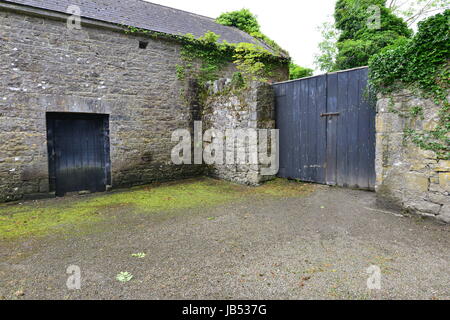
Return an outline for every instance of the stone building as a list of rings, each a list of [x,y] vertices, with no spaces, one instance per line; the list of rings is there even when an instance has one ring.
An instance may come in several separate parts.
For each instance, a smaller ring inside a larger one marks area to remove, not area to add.
[[[124,25],[168,35],[183,35],[189,33],[199,37],[211,30],[230,43],[252,43],[271,49],[265,44],[237,29],[220,25],[210,18],[138,0],[13,0],[0,3],[0,150],[0,201],[10,201],[29,196],[63,194],[67,192],[85,190],[101,191],[111,187],[123,187],[205,174],[203,165],[174,165],[171,161],[171,150],[175,143],[171,141],[171,134],[177,128],[192,128],[194,120],[202,120],[192,81],[182,81],[177,78],[177,67],[181,62],[180,52],[183,45],[173,37],[154,38],[138,33],[126,33]],[[79,7],[81,19],[81,29],[68,28],[68,19]],[[274,80],[285,80],[287,76],[287,64],[274,74]],[[230,78],[235,68],[231,65],[225,68],[221,77]],[[187,100],[180,93],[184,90],[189,93]]]

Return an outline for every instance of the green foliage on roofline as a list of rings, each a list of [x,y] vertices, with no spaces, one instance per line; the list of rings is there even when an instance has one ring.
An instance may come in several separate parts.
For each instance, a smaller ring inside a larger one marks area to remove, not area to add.
[[[277,55],[284,55],[289,56],[288,52],[282,48],[273,40],[261,32],[261,28],[256,16],[250,10],[246,9],[242,9],[236,11],[228,12],[221,14],[216,20],[217,23],[227,26],[235,27],[243,31],[262,42],[274,50]]]
[[[179,80],[183,80],[186,78],[193,78],[197,79],[199,83],[203,83],[217,79],[219,77],[219,73],[228,63],[232,62],[232,48],[224,44],[218,44],[219,36],[212,32],[208,32],[203,36],[197,39],[196,39],[194,35],[189,34],[185,35],[187,41],[184,41],[181,52],[182,64],[177,65],[177,75]]]
[[[293,80],[308,77],[313,76],[313,74],[314,70],[308,68],[302,67],[292,62],[291,62],[289,67],[290,75],[290,80]]]
[[[225,41],[219,42],[220,36],[210,31],[203,36],[197,39],[192,35],[185,35],[189,40],[184,42],[181,53],[183,64],[178,66],[179,78],[183,79],[187,76],[197,79],[200,84],[218,79],[220,75],[220,71],[229,63],[234,63],[237,69],[242,75],[245,81],[250,81],[254,80],[266,82],[273,74],[274,68],[282,61],[287,59],[276,55],[260,46],[254,44],[248,43],[231,44]]]
[[[216,20],[217,23],[227,26],[235,27],[249,34],[253,33],[260,32],[260,25],[258,21],[256,16],[250,10],[246,9],[241,9],[241,10],[224,13],[219,16]]]
[[[216,20],[216,22],[223,25],[237,28],[249,34],[274,50],[275,54],[288,56],[289,54],[275,42],[261,32],[261,28],[256,15],[255,15],[247,9],[241,9],[243,10],[234,11],[221,14]],[[291,62],[289,70],[289,78],[292,80],[314,75],[313,74],[313,70],[299,66]],[[258,64],[251,64],[249,69],[259,69]],[[248,56],[246,60],[251,62],[251,57]],[[256,74],[260,73],[260,70],[254,70]]]
[[[446,10],[444,13],[433,16],[420,23],[418,33],[411,39],[403,39],[388,47],[370,59],[369,63],[370,73],[370,84],[379,92],[387,94],[395,90],[406,88],[416,91],[424,97],[433,99],[435,103],[442,106],[439,113],[440,117],[437,127],[433,131],[419,132],[410,128],[405,129],[405,137],[423,149],[435,151],[440,159],[450,159],[450,104],[448,100],[450,85],[450,37],[449,32],[450,10]],[[422,115],[418,112],[411,112],[411,117],[418,117]]]

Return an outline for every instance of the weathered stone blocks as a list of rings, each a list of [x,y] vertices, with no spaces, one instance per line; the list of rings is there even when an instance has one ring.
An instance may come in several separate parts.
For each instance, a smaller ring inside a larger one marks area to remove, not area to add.
[[[204,129],[216,129],[225,132],[230,129],[239,130],[256,129],[275,129],[275,100],[273,88],[267,84],[257,82],[253,82],[245,88],[237,89],[233,87],[230,79],[221,79],[208,85],[209,95],[205,102],[203,118],[203,125]],[[218,178],[243,184],[257,185],[264,181],[272,179],[273,175],[262,175],[261,172],[262,165],[248,162],[248,164],[214,164],[209,167],[209,174]],[[227,149],[226,141],[224,148],[227,154],[234,154],[241,148],[245,150],[247,159],[250,159],[250,153],[254,150],[258,151],[258,143],[239,145],[237,140],[235,147]]]
[[[417,97],[413,93],[406,90],[402,90],[389,96],[380,96],[377,105],[377,140],[376,163],[377,181],[376,186],[378,201],[383,204],[403,209],[426,216],[431,216],[445,222],[450,222],[450,160],[439,160],[435,152],[421,149],[409,141],[405,140],[404,129],[412,128],[420,132],[435,129],[439,116],[440,107],[430,100]],[[414,119],[408,116],[411,109],[418,106],[422,107],[423,115]]]

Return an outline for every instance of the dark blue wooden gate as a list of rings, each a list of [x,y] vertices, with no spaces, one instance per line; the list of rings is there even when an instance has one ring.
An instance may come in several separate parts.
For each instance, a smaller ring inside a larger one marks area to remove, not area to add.
[[[277,127],[280,131],[280,177],[296,179],[324,184],[363,189],[374,189],[375,183],[375,107],[367,92],[368,68],[361,68],[275,84]]]

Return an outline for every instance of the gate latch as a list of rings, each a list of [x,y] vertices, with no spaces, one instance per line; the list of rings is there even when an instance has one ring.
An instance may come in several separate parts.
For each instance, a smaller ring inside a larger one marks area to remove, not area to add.
[[[338,112],[334,112],[336,113],[322,113],[321,116],[322,117],[334,116],[338,116],[341,114]]]

